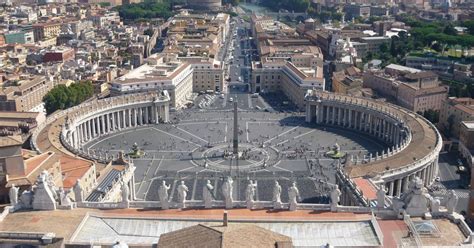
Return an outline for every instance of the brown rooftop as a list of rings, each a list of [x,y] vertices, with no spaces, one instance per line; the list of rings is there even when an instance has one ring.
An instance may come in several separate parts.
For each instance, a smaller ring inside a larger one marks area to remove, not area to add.
[[[0,137],[0,148],[3,147],[16,146],[20,146],[23,144],[23,140],[22,140],[21,136],[7,136],[3,137]]]
[[[34,119],[40,114],[37,112],[24,112],[6,111],[0,111],[0,119],[24,119],[29,118]]]
[[[410,73],[406,74],[405,77],[405,78],[409,79],[414,80],[425,78],[429,78],[436,77],[438,76],[434,73],[430,71],[420,71],[422,72]]]
[[[226,226],[221,225],[217,226],[198,225],[185,228],[161,235],[158,243],[158,247],[226,247],[230,248],[234,247],[238,248],[243,247],[276,247],[277,244],[283,243],[288,244],[291,248],[291,238],[251,224],[242,224],[232,223]]]

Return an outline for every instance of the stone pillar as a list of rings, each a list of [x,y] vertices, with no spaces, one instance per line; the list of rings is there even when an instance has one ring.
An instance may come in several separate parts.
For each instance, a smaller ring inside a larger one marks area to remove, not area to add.
[[[402,189],[402,179],[398,179],[397,182],[396,196],[400,197],[399,196],[401,195]]]
[[[101,135],[104,135],[106,132],[105,126],[105,122],[104,118],[105,119],[104,115],[102,115],[100,116],[100,120],[101,124],[100,122],[101,128]]]
[[[305,120],[308,124],[309,122],[310,124],[312,117],[311,107],[312,107],[310,103],[308,102],[306,105],[306,111]]]
[[[336,109],[338,110],[337,113],[338,111],[337,116],[337,124],[338,126],[342,126],[342,117],[343,109],[340,107]]]
[[[323,113],[323,105],[320,103],[319,102],[316,106],[316,123],[319,124],[323,121],[324,118]]]
[[[332,106],[332,118],[331,122],[334,126],[335,124],[335,119],[336,107]]]
[[[89,120],[87,122],[88,138],[88,141],[92,139],[92,122],[93,121]]]
[[[394,181],[390,181],[392,182],[389,182],[389,194],[390,196],[394,196]]]
[[[428,181],[427,183],[429,183],[426,185],[430,185],[432,181],[433,177],[432,179],[432,165],[431,163],[428,167],[427,177]]]
[[[131,109],[133,114],[132,115],[132,123],[133,127],[136,127],[137,125],[137,110],[138,109],[135,108]]]
[[[112,112],[111,115],[111,123],[112,121],[111,128],[113,132],[116,128],[115,117],[115,112]]]
[[[426,178],[427,174],[427,168],[424,168],[422,171],[421,175],[421,179],[423,180],[425,187],[427,184],[427,179],[426,181],[427,176]]]
[[[151,107],[151,114],[152,122],[150,123],[157,124],[157,120],[156,115],[157,117],[156,107],[154,103]]]
[[[326,118],[325,122],[327,125],[330,121],[330,107],[328,106],[326,106]]]
[[[80,126],[81,142],[81,146],[84,142],[85,144],[86,139],[86,135],[85,131],[84,127],[85,129],[84,123],[81,123]]]
[[[165,105],[164,106],[164,120],[165,122],[169,122],[169,105],[167,104]]]
[[[402,181],[402,193],[406,192],[408,188],[409,176],[407,176],[403,178]]]
[[[352,109],[348,109],[348,127],[351,128],[353,127],[352,118],[353,113]]]
[[[96,118],[92,118],[94,119],[91,119],[92,129],[92,136],[95,137],[96,137]]]
[[[147,107],[149,106],[145,107],[145,124],[148,124],[149,122],[149,107]]]
[[[83,138],[82,135],[83,135],[82,132],[81,125],[79,125],[76,127],[78,134],[78,145],[80,146],[82,143]]]
[[[121,128],[124,129],[126,128],[126,115],[125,110],[120,110],[121,124]]]
[[[364,128],[365,132],[370,133],[371,133],[371,119],[372,119],[370,114],[363,114],[365,115],[364,124]]]

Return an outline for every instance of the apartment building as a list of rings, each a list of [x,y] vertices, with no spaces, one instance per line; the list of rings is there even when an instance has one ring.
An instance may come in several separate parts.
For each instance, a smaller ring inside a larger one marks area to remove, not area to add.
[[[141,92],[146,92],[152,90],[162,91],[166,90],[169,94],[170,98],[170,106],[177,109],[183,108],[190,100],[193,89],[193,66],[189,63],[178,60],[177,55],[163,54],[156,54],[146,59],[145,64],[112,81],[110,91],[112,96],[134,93]]]
[[[325,81],[323,75],[323,54],[320,48],[311,44],[311,40],[297,34],[296,30],[278,21],[274,21],[267,17],[254,14],[251,21],[253,33],[257,42],[257,47],[260,57],[260,61],[252,62],[250,89],[253,92],[263,93],[274,92],[282,92],[294,103],[300,108],[305,107],[304,96],[307,90],[316,88],[323,90],[325,86]]]
[[[474,98],[460,98],[450,97],[442,101],[442,108],[440,114],[438,126],[442,131],[446,131],[446,133],[457,139],[460,135],[460,130],[461,122],[466,121],[474,121]]]
[[[36,23],[38,24],[33,24],[33,26],[34,40],[38,42],[44,40],[57,37],[59,34],[61,30],[61,24],[59,23]]]
[[[42,100],[45,95],[54,87],[54,83],[43,76],[34,76],[33,78],[18,81],[14,85],[3,88],[3,90],[0,94],[0,111],[8,111],[31,112],[42,112],[44,109]]]
[[[222,91],[224,88],[224,65],[221,60],[223,45],[230,29],[230,16],[224,13],[220,13],[215,15],[203,15],[191,14],[184,12],[173,17],[168,28],[168,37],[165,42],[165,47],[162,53],[171,55],[178,54],[178,60],[191,64],[193,71],[193,91],[197,92],[210,90],[215,91]]]
[[[459,152],[464,159],[465,159],[471,169],[474,163],[474,121],[464,121],[460,123],[460,127],[459,148]]]
[[[334,72],[332,78],[332,90],[337,93],[353,95],[356,96],[361,95],[360,92],[363,84],[361,71],[356,67],[352,66],[340,71]]]
[[[363,80],[364,87],[370,88],[376,91],[379,95],[390,98],[395,100],[397,104],[416,112],[423,112],[430,110],[440,111],[442,106],[442,101],[447,98],[447,96],[449,89],[447,86],[441,85],[436,74],[403,66],[393,64],[388,66],[383,70],[370,70],[364,73]]]

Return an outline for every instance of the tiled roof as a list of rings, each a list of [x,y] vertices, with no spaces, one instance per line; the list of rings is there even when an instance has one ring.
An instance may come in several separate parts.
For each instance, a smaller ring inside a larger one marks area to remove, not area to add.
[[[277,242],[283,242],[291,244],[291,238],[251,224],[236,224],[232,223],[227,226],[208,226],[201,224],[189,227],[161,235],[159,241],[158,246],[161,247],[228,247],[276,247]]]
[[[12,146],[21,145],[23,144],[23,140],[22,140],[21,136],[8,136],[4,137],[0,137],[0,147],[5,147]]]
[[[60,161],[61,171],[63,175],[63,188],[72,188],[76,184],[77,180],[82,178],[88,171],[92,165],[92,163],[79,158],[75,158],[67,155],[62,155]]]

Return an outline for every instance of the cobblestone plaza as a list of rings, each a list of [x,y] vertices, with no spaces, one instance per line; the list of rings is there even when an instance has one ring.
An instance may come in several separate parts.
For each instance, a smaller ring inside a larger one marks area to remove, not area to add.
[[[178,181],[184,180],[190,189],[191,200],[201,200],[202,194],[201,189],[207,179],[211,179],[215,185],[220,185],[225,176],[232,175],[237,186],[237,199],[243,199],[245,187],[249,180],[257,180],[259,190],[257,200],[270,200],[273,182],[276,178],[282,185],[290,185],[293,180],[301,185],[302,200],[306,202],[326,201],[324,188],[318,189],[318,184],[314,182],[321,176],[323,180],[335,184],[335,169],[340,162],[324,155],[337,143],[342,151],[362,156],[385,149],[385,145],[362,134],[337,128],[320,126],[306,123],[303,115],[291,113],[272,113],[260,111],[238,111],[239,150],[245,152],[245,158],[226,157],[224,153],[232,151],[233,115],[230,110],[214,111],[207,110],[203,111],[189,110],[170,114],[170,124],[153,124],[114,133],[86,144],[84,148],[94,153],[107,153],[114,155],[121,151],[129,152],[135,143],[145,154],[133,160],[136,167],[135,176],[136,198],[146,200],[158,200],[157,190],[163,179],[172,185],[171,195],[176,197],[176,186]],[[325,168],[324,175],[312,175],[311,165],[313,161],[320,167]],[[215,194],[218,200],[223,197],[216,190]]]

